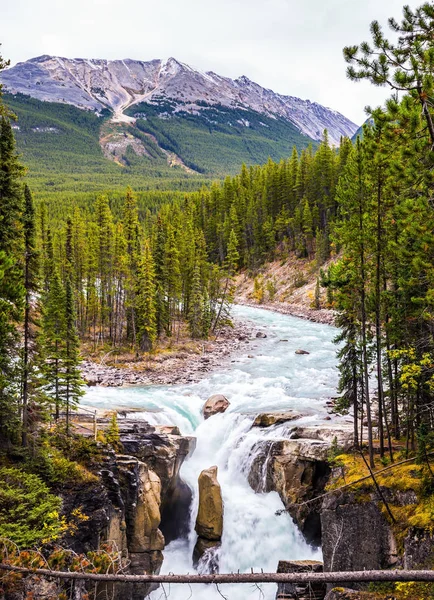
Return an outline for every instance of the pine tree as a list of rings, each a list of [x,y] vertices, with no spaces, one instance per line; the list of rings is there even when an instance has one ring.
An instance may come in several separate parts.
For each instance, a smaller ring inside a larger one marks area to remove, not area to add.
[[[434,145],[434,124],[431,100],[434,88],[434,82],[432,74],[434,70],[434,49],[432,43],[432,36],[434,29],[434,8],[431,3],[425,3],[412,11],[408,5],[403,7],[403,18],[401,24],[391,17],[388,23],[393,33],[399,35],[398,42],[392,42],[385,37],[381,27],[376,20],[371,23],[372,44],[365,42],[359,45],[344,47],[344,58],[350,65],[347,70],[348,77],[353,80],[367,79],[377,86],[388,86],[394,91],[407,92],[407,98],[420,108],[429,134],[431,150]]]
[[[126,311],[127,329],[126,333],[128,341],[134,344],[136,343],[136,315],[135,298],[136,280],[138,268],[138,263],[140,252],[139,226],[137,200],[131,188],[127,188],[125,200],[123,220],[124,233],[127,247],[126,252],[128,264],[126,283]]]
[[[42,311],[40,344],[43,354],[43,372],[46,384],[45,388],[47,395],[54,399],[55,411],[55,419],[59,419],[61,406],[63,405],[63,362],[65,349],[66,331],[66,317],[65,312],[66,302],[65,291],[57,268],[55,266],[49,284],[48,290],[44,297],[42,304]]]
[[[138,271],[136,296],[137,330],[137,340],[141,351],[145,352],[149,352],[153,350],[157,337],[156,308],[156,297],[155,278],[154,263],[149,242],[147,239],[144,244],[144,248],[142,256],[139,262]]]
[[[193,273],[192,289],[191,298],[188,316],[188,321],[190,334],[193,339],[198,339],[203,337],[204,329],[204,325],[203,321],[204,315],[204,297],[202,291],[200,267],[198,263],[196,263]]]
[[[63,396],[66,409],[66,430],[69,434],[70,412],[77,406],[79,399],[83,394],[83,382],[79,367],[81,361],[80,352],[80,345],[76,327],[75,304],[74,302],[72,284],[69,277],[66,282],[64,311],[65,313],[65,330],[64,351],[61,356],[63,380]]]
[[[231,230],[227,250],[225,262],[223,270],[224,278],[224,283],[221,290],[220,306],[216,315],[212,329],[215,330],[221,321],[225,322],[229,319],[230,311],[230,306],[233,302],[234,290],[234,276],[238,267],[239,254],[237,249],[238,243],[234,230]]]
[[[10,121],[11,115],[2,103],[0,87],[0,440],[7,445],[14,438],[19,430],[18,424],[19,412],[18,408],[16,359],[19,336],[18,326],[21,321],[25,295],[22,274],[22,253],[23,241],[22,224],[23,198],[20,180],[23,174],[23,169],[19,162],[15,149],[15,142]],[[0,72],[7,64],[0,55]]]
[[[34,341],[32,333],[32,324],[34,320],[32,316],[32,295],[36,295],[39,290],[39,268],[38,253],[36,249],[36,227],[35,212],[32,195],[26,184],[24,191],[25,205],[23,218],[24,234],[24,277],[25,301],[23,335],[22,380],[22,396],[21,400],[22,408],[22,445],[27,447],[27,437],[29,426],[29,417],[28,410],[32,365],[34,358],[34,349]]]

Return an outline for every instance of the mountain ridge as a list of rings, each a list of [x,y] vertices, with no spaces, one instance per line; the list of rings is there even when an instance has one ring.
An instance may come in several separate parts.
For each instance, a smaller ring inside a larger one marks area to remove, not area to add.
[[[133,122],[136,118],[124,112],[139,103],[156,104],[174,101],[173,112],[183,111],[194,115],[203,111],[203,105],[252,110],[272,118],[281,118],[293,124],[303,134],[316,141],[320,139],[324,129],[328,129],[330,140],[338,146],[341,135],[352,137],[358,126],[338,112],[315,102],[277,93],[254,82],[244,75],[234,79],[219,75],[211,71],[202,72],[172,57],[166,60],[156,59],[149,61],[129,59],[118,60],[70,58],[43,55],[18,64],[1,72],[0,79],[6,90],[12,93],[21,93],[43,101],[64,103],[99,113],[106,109],[113,111],[113,121]],[[249,127],[248,120],[244,125]]]

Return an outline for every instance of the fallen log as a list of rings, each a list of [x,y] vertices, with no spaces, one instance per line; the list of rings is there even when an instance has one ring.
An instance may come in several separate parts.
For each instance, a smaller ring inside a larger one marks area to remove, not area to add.
[[[69,580],[81,580],[99,582],[131,583],[210,584],[257,583],[338,583],[344,581],[350,583],[375,582],[434,582],[434,570],[375,570],[340,572],[314,573],[255,573],[199,574],[128,575],[120,574],[100,574],[81,572],[57,571],[46,569],[33,569],[0,563],[0,570],[31,575],[38,575],[49,578]]]

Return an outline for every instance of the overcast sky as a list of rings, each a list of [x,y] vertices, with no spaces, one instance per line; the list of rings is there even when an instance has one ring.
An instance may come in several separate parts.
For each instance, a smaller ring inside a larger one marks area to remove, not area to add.
[[[243,75],[277,92],[309,99],[338,110],[358,124],[364,121],[364,105],[381,103],[390,94],[386,90],[375,88],[366,82],[355,84],[346,79],[342,48],[369,38],[369,24],[375,18],[385,25],[389,16],[401,17],[402,0],[218,0],[59,0],[1,0],[0,39],[2,55],[14,64],[42,54],[49,54],[73,57],[119,59],[128,58],[147,60],[172,56],[193,66],[233,78]],[[422,3],[409,0],[408,4],[414,8]]]

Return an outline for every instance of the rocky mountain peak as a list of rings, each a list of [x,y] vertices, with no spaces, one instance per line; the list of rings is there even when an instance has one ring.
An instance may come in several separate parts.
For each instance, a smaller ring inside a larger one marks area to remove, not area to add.
[[[323,130],[327,128],[332,142],[338,145],[341,136],[352,136],[357,129],[356,125],[339,113],[315,103],[290,96],[285,96],[263,87],[243,75],[235,80],[210,72],[203,72],[177,60],[174,56],[164,60],[141,61],[130,59],[116,60],[69,58],[43,55],[15,65],[1,73],[1,80],[8,92],[26,94],[43,101],[69,103],[83,109],[99,112],[105,109],[111,110],[117,119],[122,118],[127,107],[142,102],[158,102],[165,98],[175,102],[185,110],[198,111],[203,110],[204,105],[214,105],[253,110],[268,116],[282,118],[292,123],[304,134],[315,140],[321,139]]]

